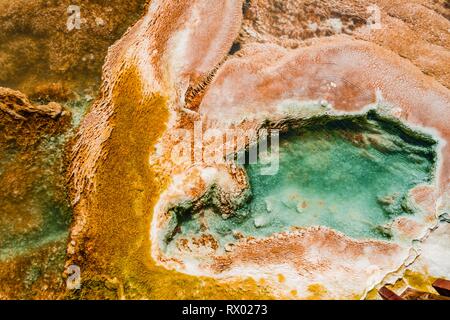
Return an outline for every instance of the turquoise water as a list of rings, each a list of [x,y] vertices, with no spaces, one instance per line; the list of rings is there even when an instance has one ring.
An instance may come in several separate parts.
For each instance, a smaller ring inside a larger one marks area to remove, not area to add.
[[[390,239],[391,235],[384,225],[397,216],[414,213],[414,209],[409,207],[407,199],[408,190],[416,185],[432,181],[436,155],[435,149],[436,143],[431,138],[412,131],[398,123],[385,119],[381,119],[376,113],[372,112],[364,116],[340,118],[321,117],[303,124],[300,129],[293,129],[280,137],[280,160],[278,173],[272,176],[261,175],[261,168],[265,166],[261,163],[245,166],[251,187],[251,196],[245,205],[231,217],[226,219],[215,208],[210,207],[190,215],[181,220],[180,236],[188,236],[201,233],[206,228],[223,244],[235,241],[236,235],[240,233],[245,236],[262,237],[275,233],[289,230],[294,227],[327,226],[354,238]]]

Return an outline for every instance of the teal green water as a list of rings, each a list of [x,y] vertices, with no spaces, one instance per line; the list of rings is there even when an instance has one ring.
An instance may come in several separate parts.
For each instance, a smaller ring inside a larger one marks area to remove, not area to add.
[[[324,226],[340,231],[353,238],[390,239],[389,231],[382,227],[396,216],[414,213],[414,209],[409,207],[407,199],[409,190],[417,184],[432,182],[436,155],[436,142],[429,137],[412,131],[398,123],[385,119],[381,119],[374,111],[364,116],[340,118],[321,117],[303,124],[300,129],[292,130],[280,137],[280,160],[278,173],[272,176],[261,175],[261,170],[265,165],[260,163],[246,166],[252,194],[247,203],[228,219],[224,219],[217,210],[211,207],[183,218],[179,236],[187,236],[201,233],[201,223],[223,244],[235,241],[233,234],[240,233],[247,236],[262,237],[275,233],[289,230],[293,227]]]

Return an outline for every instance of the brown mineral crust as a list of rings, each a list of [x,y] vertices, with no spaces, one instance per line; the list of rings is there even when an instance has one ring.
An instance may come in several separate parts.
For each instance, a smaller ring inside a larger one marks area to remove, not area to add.
[[[411,195],[417,205],[427,214],[435,214],[437,197],[435,190],[430,186],[417,186],[411,190]]]
[[[37,85],[34,89],[32,94],[29,98],[34,101],[44,101],[48,102],[52,101],[61,102],[66,102],[70,100],[74,100],[77,98],[74,94],[65,84],[58,82],[51,83],[46,83]]]
[[[69,126],[71,117],[70,113],[57,103],[51,102],[46,105],[35,105],[30,102],[27,96],[20,92],[7,88],[0,87],[0,140],[1,144],[0,149],[6,148],[7,144],[13,142],[22,147],[33,146],[44,137],[61,134],[67,130]]]
[[[424,224],[413,220],[406,217],[401,217],[397,219],[392,223],[392,228],[396,230],[397,234],[398,233],[405,238],[408,239],[416,237],[420,237],[423,232],[424,226]]]
[[[203,234],[199,239],[193,242],[196,245],[206,246],[206,245],[210,247],[214,250],[217,250],[218,248],[218,244],[215,238],[210,234]]]
[[[62,108],[59,104],[52,102],[46,105],[32,105],[26,96],[20,92],[11,89],[5,88],[0,87],[0,110],[7,113],[15,119],[26,120],[25,114],[29,114],[36,113],[42,116],[47,116],[53,118],[58,117],[63,112]]]
[[[448,88],[450,84],[450,60],[448,50],[450,46],[450,9],[445,0],[436,1],[428,0],[399,0],[394,2],[390,0],[376,0],[372,1],[354,0],[289,0],[285,1],[271,0],[254,0],[249,1],[238,41],[243,44],[252,42],[273,43],[289,48],[295,48],[309,44],[312,38],[331,36],[342,33],[351,35],[357,39],[363,39],[387,48],[411,61],[425,73],[431,75]],[[380,21],[380,30],[376,27],[368,29],[367,25],[374,18],[371,6],[380,12]],[[337,30],[329,24],[330,19],[338,19],[342,25],[342,30]],[[315,28],[311,28],[311,24],[315,24]]]
[[[0,261],[0,277],[2,280],[0,283],[0,300],[10,300],[31,299],[40,300],[59,299],[63,298],[65,290],[65,284],[61,276],[63,271],[66,245],[66,239],[61,239],[46,244],[35,250],[31,250],[12,259],[4,260]]]
[[[437,14],[435,18],[431,20],[423,20],[433,25],[433,28],[426,28],[422,26],[409,25],[404,21],[399,18],[387,16],[383,19],[384,28],[369,33],[365,32],[355,32],[354,37],[360,39],[369,41],[384,47],[407,59],[420,68],[423,73],[431,76],[448,88],[450,88],[450,52],[449,54],[450,42],[449,37],[450,31],[442,30],[437,34],[420,34],[415,30],[420,30],[426,32],[426,30],[436,30],[436,23],[443,22],[446,26],[447,30],[450,28],[450,22]]]
[[[246,10],[241,38],[245,41],[250,38],[263,42],[271,42],[287,46],[292,45],[298,45],[298,40],[302,40],[316,36],[328,36],[336,33],[331,26],[325,25],[326,20],[332,18],[339,18],[343,20],[343,32],[351,32],[354,28],[362,26],[366,23],[366,19],[369,15],[366,11],[366,5],[363,1],[333,0],[329,1],[317,0],[289,0],[285,1],[271,0],[250,0]],[[318,25],[316,30],[310,28],[309,23],[315,23]]]
[[[189,8],[185,11],[189,14],[188,21],[184,21],[184,27],[190,31],[186,39],[182,39],[188,43],[184,58],[184,67],[180,71],[179,77],[182,78],[189,76],[190,80],[195,82],[199,77],[207,75],[222,59],[230,49],[233,41],[237,35],[240,28],[242,13],[242,2],[238,0],[225,0],[227,1],[197,3],[193,2],[189,3]],[[175,65],[178,61],[172,61]],[[192,24],[196,28],[191,28]],[[177,46],[176,42],[172,45]]]
[[[291,264],[299,274],[329,270],[337,268],[349,269],[348,261],[356,261],[363,256],[367,256],[369,263],[378,266],[389,265],[388,261],[396,254],[400,254],[401,248],[397,244],[380,241],[358,241],[349,238],[340,233],[330,229],[321,227],[314,227],[282,234],[277,234],[267,238],[236,242],[232,252],[214,258],[214,262],[210,266],[212,271],[219,274],[235,267],[250,266],[265,266],[281,264]],[[317,253],[313,256],[307,252],[312,248]]]
[[[430,185],[420,185],[415,187],[410,191],[411,199],[418,212],[413,217],[409,216],[397,217],[390,226],[391,229],[395,231],[398,235],[404,239],[422,238],[427,232],[430,225],[436,224],[436,213],[439,208],[437,207],[438,196],[435,188]]]

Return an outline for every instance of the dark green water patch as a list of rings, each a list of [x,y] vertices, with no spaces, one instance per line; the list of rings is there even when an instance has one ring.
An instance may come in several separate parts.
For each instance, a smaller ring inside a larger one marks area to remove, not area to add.
[[[239,234],[256,237],[264,237],[279,232],[288,231],[294,227],[327,226],[354,238],[390,239],[391,235],[384,225],[401,215],[414,214],[415,209],[410,207],[408,199],[408,191],[416,185],[433,182],[435,165],[437,155],[436,151],[437,143],[430,136],[412,130],[398,121],[381,117],[377,112],[372,111],[364,115],[335,117],[323,116],[303,121],[280,137],[279,171],[274,175],[261,175],[261,169],[266,165],[259,163],[245,166],[251,188],[251,195],[246,203],[229,218],[222,216],[218,210],[207,204],[204,209],[191,212],[178,221],[177,233],[173,238],[198,236],[207,229],[222,245],[235,241]]]

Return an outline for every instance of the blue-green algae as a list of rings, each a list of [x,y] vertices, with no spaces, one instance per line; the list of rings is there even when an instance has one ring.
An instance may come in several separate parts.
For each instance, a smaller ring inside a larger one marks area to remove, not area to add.
[[[200,234],[207,229],[222,245],[236,241],[236,235],[263,237],[279,232],[288,231],[294,227],[325,226],[339,231],[353,238],[366,239],[389,239],[392,235],[385,225],[394,218],[401,215],[414,214],[414,209],[409,206],[408,191],[416,185],[433,182],[436,156],[436,142],[430,136],[411,130],[400,122],[382,117],[376,112],[372,111],[364,115],[335,117],[323,116],[304,121],[280,136],[279,171],[274,175],[261,175],[261,170],[265,165],[260,162],[245,166],[251,187],[251,195],[246,203],[228,218],[220,214],[219,210],[207,204],[202,210],[191,212],[184,210],[182,215],[178,214],[178,233],[175,237],[189,237]]]

